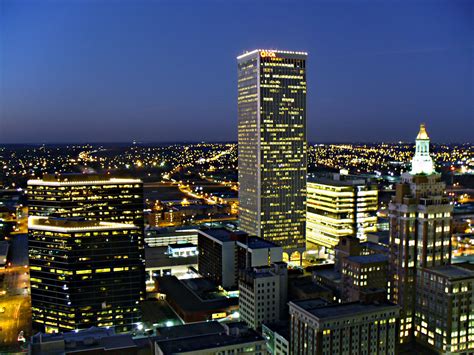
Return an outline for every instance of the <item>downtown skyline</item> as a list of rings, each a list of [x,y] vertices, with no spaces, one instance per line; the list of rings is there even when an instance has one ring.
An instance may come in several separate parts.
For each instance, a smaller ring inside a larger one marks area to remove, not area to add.
[[[473,4],[467,1],[439,2],[419,1],[401,6],[398,2],[359,1],[330,4],[322,1],[309,4],[305,13],[291,12],[291,3],[279,2],[270,6],[268,1],[251,8],[256,16],[250,16],[245,23],[234,20],[231,15],[251,11],[250,2],[236,3],[203,2],[198,8],[182,2],[174,6],[167,2],[115,2],[110,6],[101,1],[90,2],[46,3],[3,1],[0,10],[0,50],[6,54],[1,60],[0,143],[114,142],[237,141],[235,57],[252,48],[264,47],[277,49],[292,48],[309,52],[308,81],[308,142],[391,142],[412,140],[410,133],[422,122],[428,123],[434,142],[467,142],[471,140],[474,113],[472,52]],[[285,21],[286,26],[274,25]]]

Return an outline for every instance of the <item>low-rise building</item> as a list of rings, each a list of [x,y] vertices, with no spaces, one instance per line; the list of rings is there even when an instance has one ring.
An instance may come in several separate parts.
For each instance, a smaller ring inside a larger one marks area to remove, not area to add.
[[[372,295],[375,293],[380,296],[382,302],[386,298],[387,283],[388,273],[388,256],[381,254],[350,256],[344,259],[342,269],[341,295],[344,302],[348,302],[363,301],[368,294]]]
[[[255,355],[262,355],[266,354],[264,338],[241,322],[231,322],[223,324],[216,321],[211,321],[168,327],[156,328],[156,336],[135,338],[130,334],[116,334],[113,329],[99,328],[95,327],[77,332],[70,332],[50,334],[38,333],[30,339],[29,354],[67,355],[118,354],[147,355],[163,355],[180,354],[199,355],[220,354],[225,355],[229,354],[249,353]]]
[[[258,355],[262,355],[266,354],[265,341],[263,337],[255,331],[251,329],[243,322],[225,323],[209,322],[178,326],[160,330],[160,334],[155,342],[155,355],[183,355],[187,354],[192,355],[199,355],[220,354],[225,355],[247,353]]]
[[[395,354],[397,339],[397,319],[399,315],[399,307],[389,303],[376,303],[372,304],[350,303],[322,307],[319,302],[312,300],[289,302],[291,342],[289,351],[293,354],[307,355],[334,354]]]
[[[210,280],[203,278],[183,279],[179,280],[174,276],[164,276],[156,278],[157,289],[160,295],[162,295],[180,318],[185,322],[197,322],[213,320],[225,318],[232,319],[238,318],[238,299],[237,294],[230,294],[223,290]]]

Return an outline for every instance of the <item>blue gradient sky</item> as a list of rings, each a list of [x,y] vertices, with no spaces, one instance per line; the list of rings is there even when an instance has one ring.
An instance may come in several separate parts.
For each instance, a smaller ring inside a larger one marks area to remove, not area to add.
[[[425,121],[433,142],[474,142],[474,0],[419,0],[243,1],[163,1],[69,0],[43,1],[0,0],[0,143],[131,141],[219,141],[236,139],[236,57],[246,49],[273,48],[308,51],[308,139],[313,142],[380,141],[414,140],[419,122]]]

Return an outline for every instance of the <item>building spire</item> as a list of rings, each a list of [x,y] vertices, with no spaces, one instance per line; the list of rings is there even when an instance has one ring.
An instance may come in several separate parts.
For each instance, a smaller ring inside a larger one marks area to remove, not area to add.
[[[416,138],[416,148],[415,155],[412,160],[412,165],[411,174],[415,175],[420,174],[424,174],[429,175],[435,173],[434,165],[433,161],[429,153],[429,146],[430,140],[425,127],[425,124],[422,123],[418,134]]]

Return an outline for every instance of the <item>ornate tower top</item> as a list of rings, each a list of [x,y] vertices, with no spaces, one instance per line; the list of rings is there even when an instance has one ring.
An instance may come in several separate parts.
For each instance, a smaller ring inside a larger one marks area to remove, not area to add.
[[[429,146],[430,140],[425,127],[425,124],[421,124],[419,132],[416,138],[416,150],[415,155],[412,160],[412,168],[410,173],[413,175],[422,174],[429,175],[435,173],[434,164],[432,159],[429,153]]]
[[[418,140],[420,139],[425,140],[429,140],[429,139],[428,135],[426,131],[425,124],[423,123],[421,124],[420,125],[420,129],[418,134],[416,138]]]

